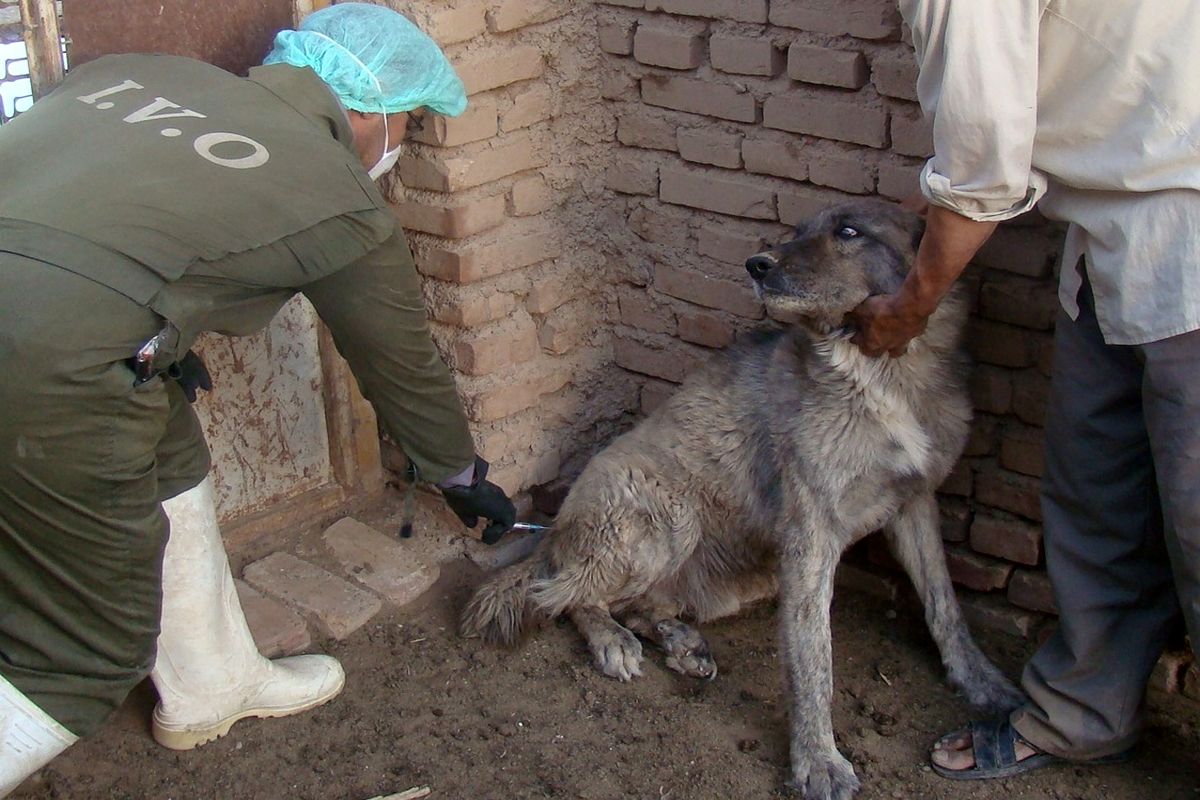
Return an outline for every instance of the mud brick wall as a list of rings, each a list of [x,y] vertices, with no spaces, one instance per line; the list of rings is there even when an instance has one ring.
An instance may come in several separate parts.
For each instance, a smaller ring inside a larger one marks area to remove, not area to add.
[[[590,4],[566,0],[418,0],[389,4],[414,18],[444,49],[466,84],[470,107],[461,117],[432,119],[400,161],[390,193],[423,275],[435,339],[454,371],[475,432],[478,451],[493,464],[490,477],[511,493],[552,482],[572,458],[579,460],[610,436],[636,402],[636,380],[613,364],[607,326],[611,303],[609,258],[600,243],[599,211],[607,201],[602,176],[612,128],[602,109],[596,65],[600,56]]]

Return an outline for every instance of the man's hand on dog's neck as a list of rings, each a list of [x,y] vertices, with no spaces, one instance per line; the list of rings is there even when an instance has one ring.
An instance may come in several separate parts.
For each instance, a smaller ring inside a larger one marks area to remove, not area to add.
[[[927,321],[974,255],[995,230],[997,223],[974,221],[942,207],[929,204],[926,216],[926,227],[914,265],[897,294],[871,296],[850,313],[849,320],[857,331],[852,340],[867,355],[875,357],[886,353],[894,357],[903,355],[909,341],[924,332]]]

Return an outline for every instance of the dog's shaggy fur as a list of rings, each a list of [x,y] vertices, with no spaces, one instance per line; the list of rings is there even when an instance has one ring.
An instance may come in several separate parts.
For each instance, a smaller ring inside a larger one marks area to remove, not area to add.
[[[513,642],[528,616],[569,614],[587,640],[599,670],[625,681],[641,674],[642,636],[667,651],[667,666],[689,675],[712,678],[717,669],[704,638],[680,617],[706,622],[779,592],[780,636],[790,695],[791,785],[808,798],[849,798],[859,787],[852,767],[835,747],[831,719],[832,675],[829,612],[836,564],[846,547],[880,527],[925,603],[927,621],[952,680],[974,704],[997,709],[1013,708],[1021,696],[976,647],[963,623],[944,562],[934,491],[954,466],[968,435],[970,407],[965,386],[967,364],[958,346],[965,310],[960,298],[949,296],[902,358],[864,357],[841,326],[844,315],[870,295],[896,291],[913,261],[923,226],[917,217],[883,202],[859,202],[831,208],[797,229],[795,238],[746,262],[772,317],[795,321],[788,331],[764,333],[713,360],[649,417],[593,458],[573,486],[550,533],[527,560],[494,574],[477,591],[462,614],[462,631],[494,641]]]

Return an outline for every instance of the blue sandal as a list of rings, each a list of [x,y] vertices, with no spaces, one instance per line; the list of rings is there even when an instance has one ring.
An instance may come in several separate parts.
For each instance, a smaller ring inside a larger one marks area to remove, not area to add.
[[[1132,748],[1112,755],[1087,760],[1073,761],[1039,751],[1011,727],[1008,717],[972,722],[969,728],[971,734],[975,763],[973,767],[955,770],[930,762],[932,769],[945,778],[956,780],[981,780],[1003,778],[1031,771],[1059,762],[1097,765],[1121,763],[1128,760],[1132,753]],[[1015,744],[1018,740],[1035,750],[1033,755],[1018,761],[1015,754]],[[961,735],[964,731],[960,729],[944,736],[935,743],[935,747],[951,738]]]
[[[955,780],[980,780],[1004,778],[1038,769],[1061,760],[1055,756],[1037,751],[1031,756],[1018,761],[1015,752],[1015,741],[1024,741],[1006,718],[972,722],[969,729],[971,734],[975,760],[974,767],[959,769],[949,769],[931,761],[932,769],[943,777]],[[962,734],[964,730],[959,730],[942,737],[935,746]]]

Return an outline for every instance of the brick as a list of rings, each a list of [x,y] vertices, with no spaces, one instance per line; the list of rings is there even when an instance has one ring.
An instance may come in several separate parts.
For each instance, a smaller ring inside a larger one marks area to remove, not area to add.
[[[1037,428],[1018,425],[1014,424],[1008,427],[1001,438],[999,460],[1000,465],[1006,469],[1040,478],[1044,473],[1043,432]]]
[[[442,283],[441,287],[431,289],[427,304],[430,315],[436,321],[464,328],[473,328],[506,317],[516,308],[517,300],[513,293],[490,291],[483,292],[470,290],[464,292],[462,287]]]
[[[764,139],[747,139],[742,142],[742,155],[746,171],[803,181],[808,179],[808,165],[805,155],[805,148],[801,142],[794,140],[779,141]]]
[[[542,350],[553,355],[563,355],[573,350],[586,341],[588,335],[596,330],[597,325],[594,316],[588,309],[563,306],[548,315],[542,322],[537,332],[538,342]]]
[[[532,314],[545,314],[574,298],[583,289],[578,275],[568,274],[561,274],[535,281],[525,301],[526,310]]]
[[[454,340],[452,351],[454,366],[461,371],[471,375],[489,374],[530,360],[536,356],[539,349],[537,329],[532,319],[524,314],[519,314],[482,330],[474,330]]]
[[[1002,558],[1018,563],[1033,566],[1037,565],[1041,551],[1041,531],[1039,527],[1011,516],[986,513],[977,513],[971,526],[969,540],[972,548],[977,552]]]
[[[872,82],[878,92],[883,95],[910,101],[918,101],[916,87],[919,70],[913,50],[910,46],[899,46],[894,48],[878,51],[873,55],[871,64]]]
[[[716,314],[698,311],[681,311],[678,316],[678,335],[684,341],[712,348],[723,348],[732,342],[734,337],[734,329],[728,320]]]
[[[1004,588],[1014,568],[1011,564],[982,556],[962,548],[947,548],[945,552],[947,567],[953,582],[973,590],[987,592]]]
[[[959,543],[967,540],[972,514],[971,509],[966,502],[957,498],[941,497],[939,501],[939,528],[942,539],[947,542]]]
[[[324,545],[347,573],[356,581],[380,595],[396,606],[404,606],[416,599],[436,582],[440,574],[440,566],[426,562],[394,538],[386,535],[347,516],[326,529],[322,536]]]
[[[960,460],[938,489],[940,494],[969,497],[973,494],[974,473],[967,461]]]
[[[312,616],[314,622],[323,633],[340,640],[345,638],[368,622],[383,606],[377,597],[318,567],[287,553],[277,552],[246,566],[242,578],[251,586],[264,594],[278,599]]]
[[[505,218],[506,204],[505,197],[501,195],[470,200],[456,201],[443,195],[433,202],[425,202],[406,199],[392,205],[401,224],[405,229],[419,231],[451,239],[461,239],[491,229],[501,224]]]
[[[455,69],[466,88],[468,96],[522,81],[537,78],[543,74],[545,65],[541,52],[537,47],[525,45],[493,48],[483,55],[479,55],[468,61],[455,63]]]
[[[878,148],[886,147],[888,142],[888,116],[886,108],[868,106],[859,100],[844,98],[841,94],[804,92],[797,91],[772,96],[765,101],[763,123],[765,127],[783,130]]]
[[[616,55],[627,56],[633,53],[635,31],[637,26],[636,20],[630,19],[600,21],[598,25],[598,40],[600,49],[604,52]]]
[[[571,377],[570,369],[560,368],[548,371],[536,369],[508,377],[499,384],[478,392],[468,392],[465,399],[470,419],[477,422],[488,422],[504,418],[533,406],[545,395],[559,390],[569,382]]]
[[[651,296],[644,290],[622,292],[619,298],[619,317],[622,324],[647,332],[675,335],[677,327],[675,314],[668,306],[654,302]]]
[[[998,269],[1033,278],[1046,278],[1050,276],[1054,260],[1061,248],[1061,241],[1058,235],[1049,231],[1018,226],[1001,225],[975,256],[973,261],[981,266]]]
[[[808,178],[811,183],[855,194],[869,194],[875,192],[875,168],[872,153],[846,148],[822,147],[808,149]]]
[[[551,88],[546,85],[537,85],[514,96],[511,106],[499,114],[499,129],[506,133],[528,127],[551,118],[552,114]]]
[[[894,604],[899,599],[901,583],[894,575],[885,574],[842,561],[838,566],[835,575],[835,591],[848,590],[865,594]]]
[[[767,22],[767,0],[646,0],[645,6],[648,11],[662,11],[673,14],[695,16],[743,22],[762,23]]]
[[[891,122],[891,140],[893,152],[906,156],[926,158],[933,154],[932,124],[924,117],[918,105],[903,104],[892,107]]]
[[[685,355],[675,350],[656,347],[637,340],[616,336],[614,340],[614,359],[616,364],[631,371],[663,379],[675,383],[680,383],[695,365],[696,359],[689,354]]]
[[[672,167],[665,167],[660,170],[660,199],[665,202],[736,216],[758,219],[776,219],[774,191],[756,182],[737,177],[729,177],[713,172],[687,171]]]
[[[719,71],[735,74],[769,77],[777,77],[786,62],[783,53],[771,40],[760,36],[741,36],[712,34],[709,39],[709,56],[712,66]]]
[[[755,97],[744,89],[707,80],[700,80],[676,76],[648,75],[641,80],[642,99],[645,103],[666,108],[741,122],[755,122],[757,118],[757,107]]]
[[[978,472],[975,482],[975,499],[979,502],[1036,521],[1041,521],[1040,494],[1040,481],[1032,477],[989,467]]]
[[[634,153],[627,151],[619,151],[614,156],[614,162],[605,170],[605,186],[619,193],[657,196],[659,189],[658,164],[635,159]]]
[[[858,89],[865,85],[868,79],[868,66],[864,56],[860,51],[843,50],[799,43],[795,42],[788,48],[787,73],[790,78],[802,82]]]
[[[669,150],[673,152],[677,151],[676,125],[664,119],[643,114],[624,114],[617,117],[617,139],[622,145],[647,149]]]
[[[678,152],[686,161],[735,169],[741,167],[741,135],[724,131],[703,129],[680,129],[677,134]]]
[[[550,0],[506,0],[487,13],[488,28],[494,33],[502,33],[549,21],[559,17],[566,13],[565,9]]]
[[[996,454],[999,438],[997,417],[984,414],[978,415],[972,420],[968,440],[963,452],[964,456],[975,457]]]
[[[1029,638],[1035,635],[1041,626],[1042,619],[1039,615],[1011,607],[1005,601],[988,594],[960,594],[959,598],[964,617],[971,626],[994,630],[1024,638]]]
[[[639,403],[642,414],[648,414],[652,412],[675,393],[678,387],[674,384],[657,380],[649,380],[642,386]]]
[[[640,102],[640,87],[638,79],[632,73],[611,67],[602,71],[600,93],[602,98],[615,101]]]
[[[691,249],[690,225],[692,221],[692,214],[679,212],[668,206],[659,208],[643,206],[635,209],[629,216],[628,223],[630,230],[640,238],[646,241],[667,246],[678,250]]]
[[[901,19],[895,2],[887,0],[772,0],[769,21],[775,25],[800,29],[809,32],[836,35],[848,35],[863,39],[896,39],[900,35]]]
[[[777,193],[779,221],[790,226],[798,225],[828,207],[852,199],[848,195],[834,190],[805,186],[799,186],[792,190],[782,190]]]
[[[1054,286],[1047,282],[1012,276],[997,276],[983,281],[980,294],[980,315],[989,319],[1043,331],[1052,329],[1059,309],[1059,304]]]
[[[1168,650],[1160,656],[1153,669],[1148,684],[1148,688],[1160,692],[1172,694],[1180,693],[1183,689],[1186,674],[1193,661],[1192,653],[1185,651],[1174,651]]]
[[[654,272],[655,288],[668,295],[709,308],[727,311],[736,315],[752,319],[761,319],[764,313],[762,304],[749,285],[680,269],[659,263]]]
[[[533,231],[522,235],[502,238],[457,249],[434,249],[418,267],[423,274],[456,283],[465,284],[557,257],[561,252],[561,242],[554,233]]]
[[[1007,596],[1010,603],[1031,610],[1056,615],[1058,612],[1050,579],[1046,572],[1039,570],[1017,569],[1010,580]]]
[[[461,3],[456,7],[433,14],[424,28],[426,33],[440,45],[445,46],[470,40],[487,32],[485,14],[487,6],[486,0],[474,0],[470,2]]]
[[[705,226],[700,228],[697,234],[697,252],[701,255],[710,257],[728,264],[743,265],[749,257],[763,250],[766,237],[747,232],[743,233],[723,228]]]
[[[1034,362],[1033,337],[1029,336],[1026,331],[1012,326],[980,319],[973,319],[968,323],[967,343],[973,357],[982,363],[1011,368],[1021,368],[1031,366]]]
[[[484,96],[472,99],[464,113],[457,117],[447,117],[443,115],[431,114],[427,117],[421,131],[413,136],[414,140],[422,143],[445,147],[457,146],[494,137],[498,132],[498,118],[496,102],[494,98]]]
[[[924,162],[920,162],[891,158],[884,158],[879,164],[877,189],[879,194],[887,198],[900,201],[919,191],[919,178]]]
[[[1024,370],[1013,377],[1013,410],[1017,417],[1026,423],[1040,427],[1044,426],[1050,395],[1051,381],[1037,370]]]
[[[399,162],[401,180],[406,187],[444,192],[455,192],[492,182],[511,175],[543,166],[547,161],[529,134],[519,134],[502,140],[491,146],[458,155],[443,157],[426,155],[422,157],[410,156],[402,157]]]
[[[267,659],[299,653],[311,647],[311,637],[306,623],[300,616],[283,604],[262,594],[241,580],[235,580],[235,588],[249,629],[259,652]]]
[[[548,186],[544,178],[539,174],[516,180],[513,184],[508,195],[508,213],[515,217],[529,216],[541,213],[554,207],[562,201],[562,194]]]
[[[999,415],[1007,414],[1011,410],[1012,398],[1012,373],[1008,370],[981,364],[975,366],[969,381],[972,400],[976,410]]]
[[[699,34],[642,24],[637,27],[634,42],[633,56],[639,63],[667,68],[686,70],[695,69],[703,62],[704,52],[704,41]]]

